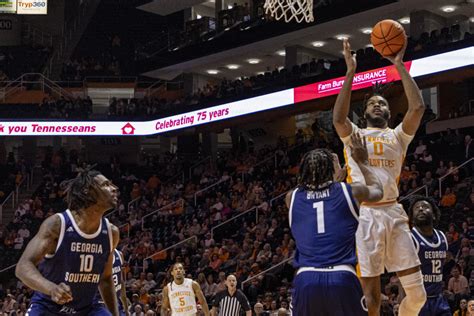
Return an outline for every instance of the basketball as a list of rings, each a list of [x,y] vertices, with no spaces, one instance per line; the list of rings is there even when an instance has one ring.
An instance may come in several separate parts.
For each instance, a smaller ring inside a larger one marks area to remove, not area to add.
[[[401,24],[393,20],[384,20],[377,23],[374,27],[371,34],[371,42],[375,49],[383,56],[389,56],[396,55],[402,48],[407,40],[407,37],[404,29]]]

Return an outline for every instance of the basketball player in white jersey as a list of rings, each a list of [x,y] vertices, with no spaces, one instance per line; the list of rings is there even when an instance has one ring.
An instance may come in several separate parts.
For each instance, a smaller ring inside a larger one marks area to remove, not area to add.
[[[336,101],[333,114],[333,123],[338,134],[344,144],[344,155],[348,164],[348,182],[364,182],[364,178],[357,165],[351,157],[350,146],[352,133],[359,133],[365,137],[369,154],[369,162],[384,186],[384,198],[376,203],[363,203],[360,208],[359,225],[356,236],[358,255],[360,266],[361,281],[369,310],[369,316],[379,315],[381,300],[381,290],[380,275],[384,273],[384,267],[389,272],[396,272],[407,295],[400,303],[399,316],[416,316],[426,302],[426,296],[418,256],[412,241],[406,213],[398,202],[398,181],[406,151],[420,124],[425,108],[419,89],[411,76],[404,66],[403,61],[406,45],[395,56],[385,57],[392,62],[399,74],[408,100],[408,108],[402,123],[394,129],[389,128],[390,111],[388,102],[382,95],[376,93],[367,100],[364,116],[367,122],[367,128],[361,129],[348,119],[351,95],[351,88],[356,68],[356,55],[352,54],[349,42],[345,40],[343,46],[347,70],[346,79]]]
[[[163,301],[161,309],[161,316],[165,316],[169,315],[174,316],[195,316],[197,312],[196,296],[198,298],[205,316],[210,316],[210,312],[204,295],[199,284],[191,279],[185,278],[185,271],[183,265],[180,263],[174,263],[171,273],[173,277],[173,281],[169,283],[164,287],[162,295],[163,297]]]

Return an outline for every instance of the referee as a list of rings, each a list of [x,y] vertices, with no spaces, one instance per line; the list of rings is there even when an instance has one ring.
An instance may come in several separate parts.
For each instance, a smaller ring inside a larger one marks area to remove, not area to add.
[[[251,308],[249,302],[244,293],[236,288],[237,284],[237,281],[235,276],[231,274],[227,276],[226,283],[227,289],[217,293],[214,300],[213,305],[211,312],[211,316],[240,316],[241,309],[246,312],[246,316],[252,316]]]

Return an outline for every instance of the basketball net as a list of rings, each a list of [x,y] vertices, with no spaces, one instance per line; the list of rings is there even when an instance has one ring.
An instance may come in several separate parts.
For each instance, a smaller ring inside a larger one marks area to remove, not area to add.
[[[289,22],[294,18],[296,22],[300,23],[304,21],[309,23],[314,21],[313,10],[313,0],[265,0],[264,8],[265,12],[277,20],[284,19],[285,22]]]

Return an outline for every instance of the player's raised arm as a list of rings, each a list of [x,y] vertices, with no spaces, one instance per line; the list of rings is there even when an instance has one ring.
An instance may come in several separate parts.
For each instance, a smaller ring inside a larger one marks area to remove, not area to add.
[[[113,278],[113,266],[114,250],[118,244],[119,240],[119,232],[118,228],[114,225],[110,224],[113,237],[113,250],[112,248],[100,280],[99,287],[100,292],[105,304],[109,310],[113,315],[119,315],[118,304]]]
[[[366,202],[377,202],[383,198],[383,186],[379,179],[375,174],[369,164],[367,148],[365,137],[362,139],[358,133],[354,133],[351,137],[351,151],[353,159],[358,165],[365,179],[366,184],[356,183],[351,184],[353,194],[359,203]]]
[[[210,316],[210,313],[208,305],[205,297],[199,284],[195,281],[193,281],[192,286],[196,296],[201,304],[201,306],[203,310],[205,316]]]
[[[425,110],[424,102],[418,86],[405,67],[403,63],[403,59],[407,45],[407,40],[404,46],[395,56],[389,56],[385,57],[394,64],[400,76],[408,102],[408,109],[403,120],[402,127],[404,132],[409,135],[414,135],[416,132],[419,126]]]
[[[342,138],[350,135],[352,131],[352,126],[351,122],[348,118],[349,111],[350,107],[351,93],[352,85],[357,65],[356,58],[356,54],[352,55],[350,44],[346,38],[343,42],[343,47],[344,57],[346,62],[347,68],[346,76],[345,80],[336,100],[333,112],[333,123],[338,135]]]
[[[39,263],[47,254],[51,255],[55,253],[61,228],[61,218],[57,215],[53,215],[48,218],[42,223],[38,232],[28,244],[17,264],[15,274],[25,285],[34,290],[50,296],[53,301],[58,304],[64,304],[73,300],[69,286],[63,283],[56,284],[43,277],[37,267]]]

